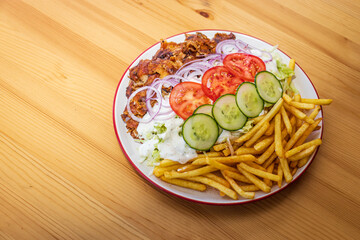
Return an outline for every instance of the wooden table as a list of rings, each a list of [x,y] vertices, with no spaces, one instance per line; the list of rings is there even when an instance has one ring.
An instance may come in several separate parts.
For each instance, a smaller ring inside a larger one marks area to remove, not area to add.
[[[0,239],[352,239],[359,238],[360,206],[359,122],[360,84],[360,2],[355,0],[277,1],[258,0],[254,1],[198,1],[194,0],[166,1],[128,0],[124,1],[82,0],[25,1],[1,0],[0,5]],[[334,103],[324,109],[324,140],[316,159],[306,173],[290,187],[270,198],[247,205],[222,207],[197,204],[176,198],[152,187],[136,173],[121,151],[114,132],[112,118],[113,97],[120,77],[134,58],[148,47],[161,39],[184,31],[215,28],[232,30],[256,36],[279,46],[299,63],[312,80],[322,98],[334,98]]]

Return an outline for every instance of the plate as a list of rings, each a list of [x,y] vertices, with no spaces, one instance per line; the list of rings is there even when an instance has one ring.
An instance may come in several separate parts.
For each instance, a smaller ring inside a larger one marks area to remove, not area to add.
[[[282,187],[275,186],[270,193],[257,192],[254,199],[247,199],[241,198],[237,200],[233,200],[227,197],[220,197],[218,191],[209,187],[205,192],[201,192],[172,185],[162,181],[152,174],[152,168],[145,163],[141,163],[137,149],[139,143],[134,142],[133,138],[128,134],[124,123],[121,118],[121,114],[125,108],[127,100],[126,95],[126,88],[129,82],[129,69],[137,65],[141,59],[151,59],[154,54],[160,49],[160,41],[146,50],[137,57],[126,70],[120,80],[115,94],[113,106],[113,121],[115,132],[121,148],[128,160],[139,174],[143,176],[146,180],[160,189],[166,192],[181,198],[195,202],[214,205],[231,205],[248,203],[258,200],[263,199],[281,191],[299,178],[311,164],[319,148],[313,153],[306,165],[299,169],[293,178],[293,181],[288,184],[284,183]],[[232,31],[218,30],[199,30],[178,34],[166,39],[169,41],[182,42],[185,40],[185,34],[200,32],[211,38],[218,32],[225,33],[232,33],[239,39],[246,42],[255,47],[262,49],[272,49],[273,45],[254,37],[244,34]],[[296,87],[304,98],[319,98],[318,94],[312,82],[298,64],[295,65],[295,77],[293,80]],[[317,138],[322,138],[323,126],[321,121],[321,131],[313,132],[309,137],[310,140]],[[285,63],[289,63],[290,57],[278,49],[277,52]],[[322,118],[322,109],[317,116]]]

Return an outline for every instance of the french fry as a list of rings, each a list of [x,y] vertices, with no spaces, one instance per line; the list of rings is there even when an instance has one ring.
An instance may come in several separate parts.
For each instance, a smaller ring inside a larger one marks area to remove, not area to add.
[[[296,173],[298,168],[296,167],[294,167],[291,172],[291,173],[293,177]]]
[[[203,154],[198,154],[198,156],[191,160],[195,160],[200,158],[211,157],[220,157],[224,155],[220,152],[209,152],[207,153],[205,154],[207,155]]]
[[[241,196],[245,198],[252,199],[254,198],[255,194],[254,192],[246,192],[241,188],[240,187],[234,180],[225,174],[223,174],[225,178],[230,184],[233,189]]]
[[[238,181],[240,181],[246,183],[252,183],[251,181],[247,179],[244,175],[242,175],[238,172],[236,172],[230,171],[226,170],[221,171],[223,172],[228,176]]]
[[[297,166],[298,162],[299,161],[291,161],[289,167],[291,168],[295,168]]]
[[[189,171],[194,170],[201,167],[200,165],[193,165],[190,163],[188,164],[186,164],[181,167],[178,168],[177,171],[178,172],[180,173]]]
[[[279,176],[268,172],[267,171],[263,171],[249,166],[244,163],[242,163],[238,164],[240,168],[241,168],[247,171],[248,172],[260,177],[268,179],[274,181],[279,181]]]
[[[278,158],[277,154],[275,153],[277,152],[273,152],[273,154],[261,165],[265,168],[266,168],[270,166],[274,161],[274,160]]]
[[[267,137],[261,141],[257,143],[254,145],[254,149],[257,151],[262,151],[264,150],[273,143],[274,139],[274,137],[272,136],[268,136],[270,137]]]
[[[179,164],[179,162],[167,159],[165,159],[161,161],[159,165],[159,167],[168,167],[170,166]]]
[[[298,163],[297,167],[300,168],[304,166],[305,166],[309,159],[309,157],[306,157],[298,161]]]
[[[246,192],[253,192],[258,191],[261,189],[255,185],[241,185],[240,188]]]
[[[304,123],[295,133],[290,139],[285,146],[284,149],[286,151],[290,150],[299,139],[304,133],[309,126],[309,124],[308,123]]]
[[[281,168],[282,168],[285,180],[287,183],[291,182],[293,178],[291,173],[289,167],[287,160],[284,158],[279,158],[280,160]]]
[[[191,181],[199,182],[217,189],[222,192],[224,193],[231,198],[235,200],[239,199],[236,193],[236,192],[231,189],[226,187],[223,185],[211,179],[204,177],[200,176],[196,176],[194,177],[188,177],[187,179]]]
[[[313,131],[317,126],[320,123],[321,119],[316,119],[318,120],[315,120],[314,124],[310,125],[304,132],[300,138],[298,139],[294,145],[294,147],[295,147],[299,146],[305,142],[307,138]]]
[[[315,107],[315,105],[313,104],[308,103],[304,103],[292,101],[293,102],[291,102],[288,104],[298,109],[307,109],[305,110],[314,109]]]
[[[199,183],[197,183],[182,179],[168,179],[163,176],[161,176],[160,179],[171,184],[172,184],[183,187],[193,189],[199,191],[205,191],[206,189],[206,185]]]
[[[303,98],[302,97],[301,102],[306,103],[308,103],[318,105],[327,105],[331,104],[333,100],[331,99],[309,99]]]
[[[261,116],[256,117],[250,120],[254,121],[253,122],[254,125],[255,123],[255,125],[261,121],[264,117],[264,115],[259,115]]]
[[[225,157],[229,156],[231,153],[230,149],[228,148],[227,148],[222,151]]]
[[[275,163],[273,163],[265,170],[269,173],[272,174],[274,169]],[[271,179],[267,178],[264,178],[264,182],[270,187],[272,187],[272,183]],[[280,177],[278,175],[274,175],[277,176],[279,179],[280,181]]]
[[[207,173],[213,172],[217,170],[217,168],[210,166],[204,166],[204,167],[193,170],[186,172],[178,173],[180,172],[172,171],[168,172],[164,172],[164,176],[169,179],[172,178],[185,178],[197,176],[206,174]]]
[[[237,155],[252,154],[257,155],[255,154],[260,154],[263,152],[255,150],[253,147],[248,148],[246,147],[241,147],[239,148],[235,151],[236,156]]]
[[[287,104],[287,103],[282,104],[284,105],[285,109],[291,113],[296,117],[301,120],[303,120],[311,124],[315,121],[314,120],[309,118],[308,116],[307,118],[307,115],[296,108],[292,106]]]
[[[274,119],[272,119],[270,123],[270,125],[266,132],[264,134],[265,136],[269,136],[273,135],[275,123]]]
[[[218,152],[226,148],[227,148],[227,144],[226,143],[222,143],[220,144],[215,145],[214,144],[213,149]]]
[[[321,107],[320,106],[316,106],[315,108],[309,116],[309,118],[314,119],[315,119],[315,118],[318,114],[321,109]]]
[[[223,170],[236,171],[236,169],[232,167],[226,165],[215,160],[213,159],[215,158],[208,158],[207,160],[207,164],[220,170]]]
[[[287,159],[290,161],[297,161],[309,156],[314,152],[317,147],[317,145],[313,146],[312,146],[292,156]]]
[[[174,165],[166,167],[160,167],[158,166],[154,167],[153,172],[153,174],[157,177],[163,176],[164,172],[175,170],[182,166],[181,164],[177,164],[175,165]]]
[[[267,171],[267,169],[263,167],[262,166],[257,164],[254,162],[246,162],[247,165],[254,168],[264,171]]]
[[[292,133],[292,126],[287,113],[284,107],[282,106],[280,110],[283,122],[284,122],[286,128],[289,135]]]
[[[258,124],[257,124],[248,132],[236,140],[237,143],[242,143],[251,138],[262,126],[265,122],[269,122],[277,113],[280,109],[283,103],[283,99],[281,97],[277,102]]]
[[[208,173],[204,175],[206,177],[220,183],[221,184],[229,188],[230,188],[230,185],[228,181],[221,177],[220,177],[215,174],[211,173]]]
[[[246,142],[245,142],[244,146],[247,147],[251,147],[265,132],[268,128],[269,126],[269,122],[265,122],[261,128],[260,128],[258,132],[257,132]]]
[[[290,67],[293,71],[295,68],[295,60],[294,59],[290,59],[289,64],[289,69]],[[292,80],[292,76],[291,76],[287,78],[286,81],[288,85],[289,86]]]
[[[258,187],[262,190],[262,191],[267,193],[271,191],[271,188],[267,185],[261,180],[251,173],[248,172],[241,167],[240,168],[240,164],[238,164],[237,167],[241,174],[242,174]]]
[[[283,175],[283,171],[281,165],[282,164],[278,164],[278,172],[277,170],[278,174],[278,175],[280,179],[278,182],[278,187],[281,188],[282,184]]]
[[[275,150],[276,154],[280,157],[283,157],[284,153],[284,150],[282,144],[282,139],[281,122],[281,115],[279,112],[275,117],[275,128],[274,132],[275,134],[274,138]]]
[[[295,94],[294,98],[294,102],[300,102],[301,100],[301,95],[299,94]],[[292,104],[290,103],[289,103],[290,105]]]
[[[292,102],[292,98],[288,95],[285,93],[283,93],[283,97],[282,97],[287,104],[291,103]]]
[[[312,146],[317,146],[321,144],[322,142],[322,140],[320,139],[315,139],[315,140],[305,143],[286,152],[285,154],[285,158],[288,158],[308,148]]]
[[[242,155],[235,156],[221,157],[217,157],[201,158],[197,159],[191,163],[194,165],[206,165],[207,163],[207,159],[213,159],[219,162],[219,163],[228,164],[250,161],[255,161],[256,159],[256,157],[250,154],[246,154]]]

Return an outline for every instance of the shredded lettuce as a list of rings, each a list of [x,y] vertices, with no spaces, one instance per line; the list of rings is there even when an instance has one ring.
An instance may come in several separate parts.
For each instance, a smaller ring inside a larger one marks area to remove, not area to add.
[[[294,75],[294,71],[285,64],[281,62],[281,60],[277,58],[276,60],[277,70],[278,68],[278,73],[275,73],[275,75],[278,79],[282,80],[292,76]]]
[[[253,122],[255,121],[251,120],[248,120],[245,125],[242,129],[244,133],[246,133],[250,131],[253,127]]]
[[[156,131],[157,134],[161,134],[165,132],[166,132],[167,129],[164,123],[157,123],[154,127]]]

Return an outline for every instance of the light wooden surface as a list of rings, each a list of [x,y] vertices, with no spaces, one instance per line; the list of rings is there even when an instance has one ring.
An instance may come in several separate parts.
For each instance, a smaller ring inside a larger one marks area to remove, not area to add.
[[[0,239],[355,239],[360,237],[360,166],[359,162],[360,148],[359,106],[360,102],[360,2],[355,0],[315,0],[199,1],[194,0],[162,1],[125,0],[32,1],[0,0]],[[299,180],[290,187],[268,199],[242,206],[220,207],[195,204],[166,194],[154,188],[138,175],[123,155],[113,130],[112,115],[113,97],[119,80],[126,68],[138,54],[161,39],[184,31],[213,28],[232,30],[256,36],[274,44],[279,44],[280,48],[296,60],[313,81],[321,97],[334,99],[333,105],[324,108],[324,141],[313,164]]]

